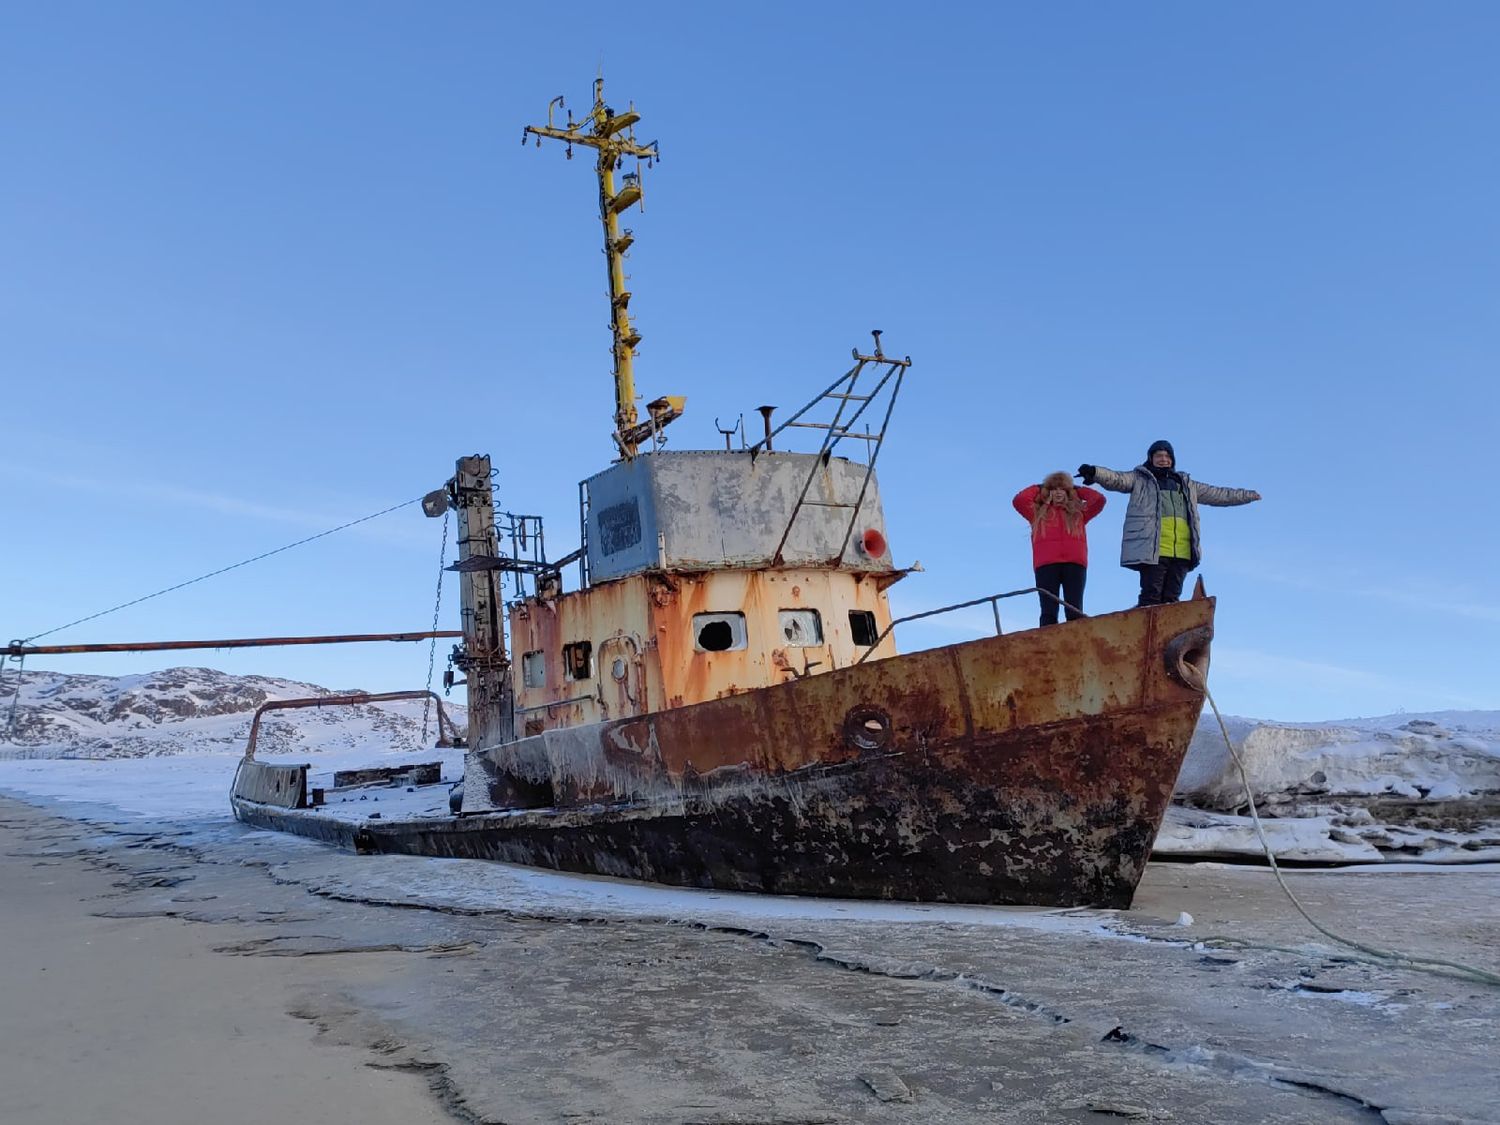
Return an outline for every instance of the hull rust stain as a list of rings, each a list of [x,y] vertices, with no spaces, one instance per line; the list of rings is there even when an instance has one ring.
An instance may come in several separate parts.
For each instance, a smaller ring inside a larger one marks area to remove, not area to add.
[[[236,799],[239,818],[376,852],[483,858],[697,887],[848,897],[1043,905],[1128,906],[1142,873],[1202,706],[1214,602],[1204,599],[1119,613],[880,660],[681,708],[543,734],[469,753],[463,817],[334,827],[313,811],[289,811]]]

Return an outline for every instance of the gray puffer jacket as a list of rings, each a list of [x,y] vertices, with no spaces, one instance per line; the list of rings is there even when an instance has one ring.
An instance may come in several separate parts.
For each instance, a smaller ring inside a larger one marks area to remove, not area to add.
[[[1161,529],[1158,482],[1147,466],[1143,464],[1126,474],[1100,466],[1095,467],[1095,481],[1101,488],[1130,495],[1124,520],[1121,565],[1135,570],[1159,562]],[[1214,506],[1236,506],[1253,502],[1257,497],[1252,490],[1219,487],[1192,481],[1187,474],[1178,472],[1187,501],[1192,553],[1189,569],[1197,568],[1201,560],[1199,504]]]

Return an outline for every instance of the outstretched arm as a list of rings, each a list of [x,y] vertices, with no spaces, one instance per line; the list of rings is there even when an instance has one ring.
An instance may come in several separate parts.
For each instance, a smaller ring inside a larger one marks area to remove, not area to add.
[[[1214,486],[1194,480],[1193,484],[1197,501],[1201,504],[1212,506],[1238,506],[1258,501],[1262,498],[1258,491]]]
[[[1125,493],[1130,493],[1133,489],[1133,473],[1122,473],[1100,466],[1082,465],[1079,472],[1084,478],[1085,484],[1096,483],[1107,490]]]

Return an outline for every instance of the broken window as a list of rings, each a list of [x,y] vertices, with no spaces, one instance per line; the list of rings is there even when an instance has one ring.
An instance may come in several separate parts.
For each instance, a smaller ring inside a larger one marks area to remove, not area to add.
[[[614,554],[639,544],[643,538],[638,504],[636,498],[630,498],[622,503],[600,509],[597,515],[600,550],[606,556]]]
[[[780,629],[787,644],[794,647],[805,647],[821,645],[823,641],[823,634],[819,612],[814,609],[782,609],[779,614]]]
[[[567,643],[563,648],[563,663],[566,680],[585,680],[591,678],[592,674],[591,652],[593,648],[590,641]]]
[[[849,610],[849,619],[852,638],[854,644],[865,647],[870,647],[876,644],[879,637],[875,615],[872,611],[862,610]]]
[[[522,660],[522,668],[523,686],[530,688],[540,688],[546,686],[546,670],[545,653],[539,650],[525,653]]]
[[[693,624],[695,647],[698,651],[715,652],[746,649],[747,645],[746,618],[741,612],[725,613],[707,613],[694,615]]]

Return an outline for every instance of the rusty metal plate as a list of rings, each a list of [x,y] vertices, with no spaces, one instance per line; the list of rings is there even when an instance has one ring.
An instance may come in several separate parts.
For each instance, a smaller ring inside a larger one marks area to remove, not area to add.
[[[1193,680],[1206,671],[1214,605],[1208,599],[1120,613],[888,659],[687,707],[537,737],[470,756],[464,811],[530,807],[535,814],[420,829],[423,849],[679,883],[760,891],[980,902],[1124,906],[1140,876],[1204,701]],[[406,851],[412,840],[386,826],[373,834],[372,847]]]
[[[307,807],[307,793],[306,778],[309,765],[273,765],[246,758],[242,760],[237,769],[232,789],[233,798],[280,807],[301,809]]]

